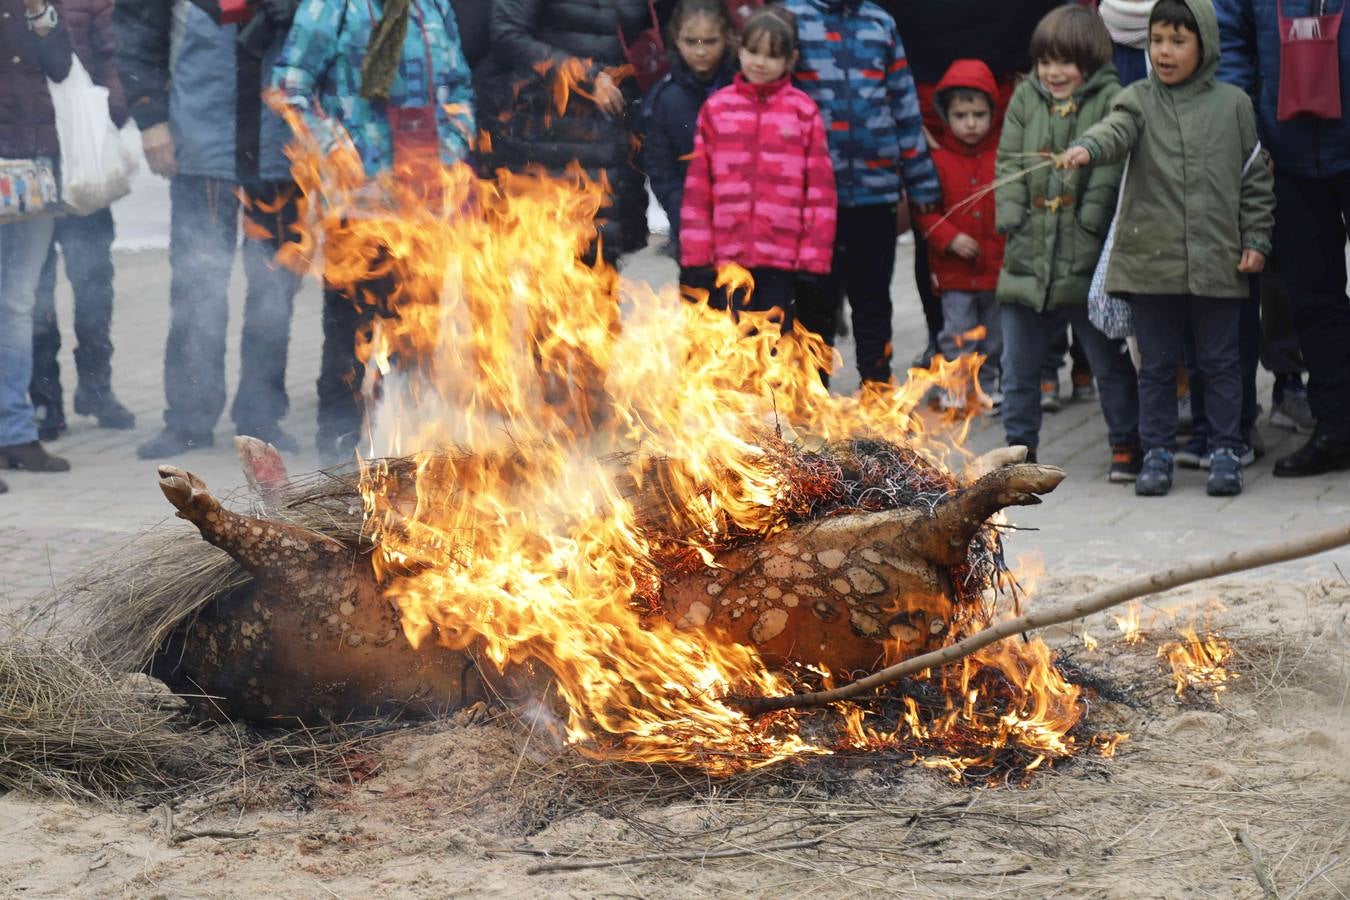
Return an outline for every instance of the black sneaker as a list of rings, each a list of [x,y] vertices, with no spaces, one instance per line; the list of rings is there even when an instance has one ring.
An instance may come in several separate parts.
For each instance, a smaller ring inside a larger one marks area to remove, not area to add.
[[[1108,481],[1112,483],[1130,483],[1136,480],[1142,468],[1142,452],[1141,447],[1129,445],[1112,446],[1112,458],[1108,474]]]
[[[1174,458],[1172,452],[1163,448],[1152,448],[1145,454],[1140,471],[1135,481],[1135,493],[1139,496],[1166,496],[1172,487]]]
[[[46,404],[41,404],[34,407],[39,441],[44,442],[49,442],[57,439],[69,429],[62,409],[58,406]]]
[[[110,389],[97,390],[87,389],[82,385],[77,388],[73,400],[73,406],[76,414],[95,417],[99,428],[121,430],[130,430],[135,428],[136,416],[117,399]]]
[[[27,443],[0,447],[0,469],[25,470],[35,472],[64,472],[70,470],[70,464],[66,459],[48,454],[40,442],[35,440]]]
[[[1212,452],[1210,471],[1206,489],[1209,496],[1233,496],[1241,494],[1243,487],[1243,465],[1237,452],[1233,448],[1221,447]]]
[[[141,459],[159,459],[199,449],[212,447],[214,443],[213,434],[209,432],[194,433],[174,428],[166,427],[161,433],[140,445],[137,449],[137,456]]]

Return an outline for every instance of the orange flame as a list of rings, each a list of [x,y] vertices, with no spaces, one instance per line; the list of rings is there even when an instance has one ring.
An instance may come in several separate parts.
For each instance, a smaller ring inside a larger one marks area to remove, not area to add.
[[[1190,625],[1180,628],[1181,640],[1165,643],[1158,650],[1158,658],[1168,660],[1174,677],[1176,697],[1182,697],[1188,687],[1194,690],[1211,690],[1216,697],[1225,690],[1229,681],[1237,676],[1225,666],[1233,651],[1229,641],[1211,632],[1201,638]]]
[[[363,460],[362,486],[376,569],[400,611],[408,641],[474,649],[500,667],[536,660],[552,674],[567,742],[594,757],[687,763],[721,774],[827,749],[799,736],[791,712],[752,720],[720,699],[731,693],[782,694],[796,686],[768,669],[753,649],[643,616],[636,598],[652,595],[660,577],[628,492],[660,459],[670,516],[684,526],[688,546],[712,566],[718,542],[731,530],[767,536],[783,528],[780,474],[765,456],[764,434],[804,443],[865,435],[905,441],[937,466],[963,462],[971,412],[953,413],[932,433],[916,410],[928,390],[976,385],[977,355],[912,371],[905,385],[869,385],[856,397],[831,396],[816,373],[840,362],[818,335],[782,331],[772,314],[729,315],[621,280],[595,257],[595,220],[606,190],[574,167],[564,179],[501,172],[495,182],[478,181],[466,167],[446,168],[432,187],[394,171],[367,181],[348,147],[324,159],[291,115],[300,139],[290,152],[310,223],[291,263],[310,263],[322,234],[325,279],[380,312],[358,341],[376,403]],[[992,753],[1005,746],[1023,747],[1041,760],[1074,752],[1070,731],[1082,714],[1077,688],[1063,680],[1040,641],[993,646],[942,676],[950,707],[928,722],[908,699],[902,728],[889,736],[869,729],[859,708],[844,706],[846,746],[875,747],[894,740],[975,742]],[[396,472],[396,456],[414,460],[413,487]],[[959,771],[978,755],[926,763]],[[749,283],[749,273],[728,268],[718,278]],[[576,84],[569,81],[555,98],[562,109]]]

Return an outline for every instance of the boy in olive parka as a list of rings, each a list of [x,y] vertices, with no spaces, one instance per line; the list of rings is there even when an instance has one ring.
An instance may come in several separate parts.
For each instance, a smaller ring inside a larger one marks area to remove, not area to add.
[[[1214,79],[1220,55],[1218,22],[1210,0],[1159,0],[1150,14],[1150,76],[1121,92],[1106,119],[1086,131],[1062,161],[1069,169],[1090,163],[1115,164],[1130,158],[1107,276],[1107,291],[1130,300],[1142,362],[1139,375],[1141,437],[1146,455],[1135,493],[1160,496],[1170,490],[1177,425],[1174,372],[1181,363],[1186,329],[1191,328],[1206,391],[1205,410],[1213,453],[1208,493],[1226,497],[1242,492],[1241,456],[1246,452],[1240,426],[1242,391],[1238,332],[1242,303],[1250,300],[1250,275],[1260,271],[1269,250],[1274,208],[1273,177],[1261,154],[1252,104],[1245,92]]]
[[[1037,166],[1050,156],[1067,150],[1080,134],[1103,118],[1121,87],[1111,61],[1112,47],[1109,34],[1095,10],[1067,4],[1045,15],[1033,34],[1030,50],[1036,68],[1015,90],[1006,113],[997,154],[996,222],[1008,239],[996,291],[1004,340],[1002,367],[1004,395],[1003,422],[1008,445],[1024,445],[1036,453],[1042,417],[1040,372],[1052,342],[1070,324],[1086,352],[1096,379],[1112,451],[1109,481],[1132,481],[1140,466],[1136,373],[1122,342],[1110,340],[1088,321],[1085,301],[1116,200],[1120,166],[1104,166],[1081,172]]]

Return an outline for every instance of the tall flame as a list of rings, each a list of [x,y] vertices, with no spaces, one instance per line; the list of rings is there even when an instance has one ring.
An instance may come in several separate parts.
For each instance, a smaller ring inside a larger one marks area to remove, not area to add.
[[[312,229],[296,244],[294,263],[305,264],[323,234],[325,279],[379,309],[359,343],[379,395],[363,460],[363,488],[376,568],[401,612],[408,640],[474,648],[501,667],[531,659],[552,674],[568,741],[592,756],[696,764],[712,772],[729,772],[809,752],[828,752],[797,734],[790,712],[753,720],[719,699],[730,693],[780,694],[795,686],[767,669],[753,649],[643,617],[640,598],[653,595],[658,575],[631,496],[660,460],[668,516],[681,523],[689,549],[711,565],[715,546],[730,532],[768,535],[783,528],[781,475],[766,457],[764,436],[807,442],[868,435],[906,442],[939,466],[962,460],[968,418],[952,416],[936,435],[914,411],[929,389],[974,384],[975,356],[913,372],[905,385],[870,385],[856,397],[831,396],[816,373],[840,362],[819,336],[782,331],[773,314],[729,315],[621,280],[611,267],[595,261],[595,221],[605,190],[574,168],[565,179],[500,172],[495,182],[480,181],[465,167],[447,168],[433,191],[395,172],[367,182],[347,150],[324,159],[291,116],[301,140],[291,149],[295,175],[306,196]],[[1076,690],[1059,677],[1043,644],[1009,644],[989,650],[950,676],[960,681],[958,703],[930,726],[914,715],[908,731],[919,741],[957,731],[981,735],[990,748],[1012,743],[1051,757],[1070,752],[1068,732],[1081,715]],[[982,683],[999,677],[1015,699],[999,712],[975,705]],[[401,473],[396,457],[413,459],[412,489]],[[721,278],[749,280],[749,273],[732,269]]]

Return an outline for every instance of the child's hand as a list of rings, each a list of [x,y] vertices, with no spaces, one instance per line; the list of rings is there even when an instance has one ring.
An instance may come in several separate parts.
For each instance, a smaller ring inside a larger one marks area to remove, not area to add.
[[[1090,152],[1084,147],[1074,145],[1055,158],[1056,168],[1075,169],[1089,165],[1092,161]]]
[[[1238,271],[1245,274],[1256,274],[1262,272],[1264,268],[1266,258],[1264,254],[1258,251],[1251,249],[1244,249],[1238,267]]]
[[[956,236],[948,246],[948,251],[965,260],[973,261],[981,255],[981,248],[976,240],[965,234],[961,233]]]

